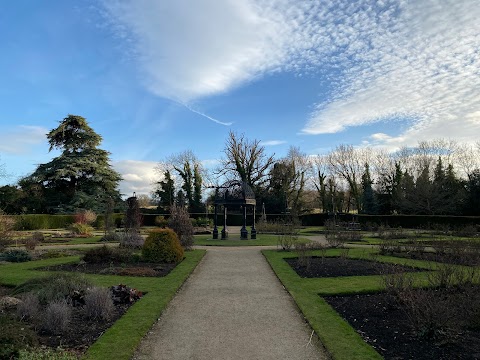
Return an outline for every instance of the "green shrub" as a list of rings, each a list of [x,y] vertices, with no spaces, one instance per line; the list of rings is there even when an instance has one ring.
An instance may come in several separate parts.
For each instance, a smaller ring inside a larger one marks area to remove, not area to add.
[[[27,251],[23,250],[15,249],[11,249],[13,250],[8,250],[1,254],[0,255],[0,260],[11,262],[23,262],[30,261],[32,258],[30,254]]]
[[[34,331],[25,326],[23,322],[4,316],[0,316],[0,359],[19,359],[20,350],[29,345],[33,346],[38,344],[38,340]]]
[[[149,233],[142,249],[142,256],[145,261],[157,263],[157,262],[176,263],[180,262],[183,258],[184,252],[177,235],[172,229],[158,229]]]
[[[84,223],[75,223],[71,225],[69,229],[73,234],[81,236],[92,236],[93,230],[94,230],[92,226]]]
[[[124,263],[139,262],[132,250],[125,248],[117,248],[111,247],[104,245],[105,246],[92,248],[87,251],[84,256],[83,260],[88,263],[97,263],[101,264],[116,263]]]

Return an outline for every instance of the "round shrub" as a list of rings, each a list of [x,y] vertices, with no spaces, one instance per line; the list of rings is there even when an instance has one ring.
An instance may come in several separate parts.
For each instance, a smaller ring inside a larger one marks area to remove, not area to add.
[[[16,249],[11,249],[13,250],[8,250],[1,254],[0,255],[0,260],[10,262],[23,262],[30,261],[32,258],[28,251]]]
[[[178,263],[183,259],[184,251],[176,234],[172,229],[157,229],[150,232],[142,248],[142,255],[145,261],[157,263],[165,262],[166,263]]]

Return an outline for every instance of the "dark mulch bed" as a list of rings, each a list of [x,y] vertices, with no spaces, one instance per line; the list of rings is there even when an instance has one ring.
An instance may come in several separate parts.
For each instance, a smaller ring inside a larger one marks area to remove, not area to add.
[[[445,263],[460,265],[473,266],[480,266],[480,257],[476,254],[464,254],[442,253],[429,252],[417,251],[413,251],[409,252],[396,252],[391,255],[393,256],[411,259],[429,261]]]
[[[74,263],[38,268],[38,270],[57,271],[67,271],[87,273],[111,275],[128,276],[153,277],[163,277],[167,275],[175,268],[177,264],[163,263],[160,264],[156,263],[111,264],[101,264],[80,262],[82,263]]]
[[[410,272],[425,271],[421,269],[405,266],[377,262],[368,260],[334,257],[311,257],[309,266],[301,266],[296,258],[285,259],[286,262],[296,271],[299,276],[306,278],[329,277],[356,276],[379,275],[390,273],[405,272]]]
[[[480,330],[464,330],[460,333],[448,332],[431,339],[422,338],[417,335],[409,322],[405,312],[402,308],[393,306],[390,296],[384,293],[377,294],[325,297],[326,301],[361,335],[364,340],[377,350],[386,359],[396,360],[401,359],[430,360],[430,359],[445,360],[456,359],[467,360],[480,359]]]
[[[31,323],[25,321],[25,326],[32,329],[37,335],[38,343],[52,348],[60,347],[79,354],[83,353],[110,327],[124,314],[133,303],[125,304],[115,304],[115,308],[109,320],[100,320],[90,319],[85,316],[85,312],[82,306],[77,306],[72,308],[72,316],[67,330],[60,335],[53,335],[37,328]],[[0,312],[0,317],[16,318],[16,312],[15,308],[7,308]],[[0,286],[0,294],[7,295],[12,292],[12,288]]]
[[[107,321],[88,319],[84,316],[84,310],[80,307],[76,307],[72,313],[72,319],[69,327],[67,331],[61,335],[53,335],[42,332],[38,332],[40,344],[55,348],[59,346],[82,353],[88,349],[96,340],[125,313],[132,304],[120,304],[115,306],[115,310],[112,318]]]

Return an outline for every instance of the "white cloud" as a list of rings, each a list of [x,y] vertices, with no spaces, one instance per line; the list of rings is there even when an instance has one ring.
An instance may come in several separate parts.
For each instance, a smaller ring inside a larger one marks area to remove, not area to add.
[[[319,102],[302,130],[306,134],[336,133],[352,127],[397,119],[409,119],[411,126],[395,139],[389,139],[389,143],[427,139],[433,136],[455,136],[471,141],[480,129],[480,92],[478,86],[480,75],[480,37],[478,27],[480,8],[477,0],[429,0],[417,1],[395,0],[361,0],[353,2],[348,0],[200,0],[196,1],[120,0],[103,2],[111,19],[135,48],[135,53],[143,71],[146,84],[153,93],[186,104],[203,97],[220,94],[273,72],[316,73],[322,82],[328,82],[335,90],[328,99]]]
[[[270,140],[268,141],[261,141],[261,145],[266,146],[274,146],[281,145],[286,143],[286,141],[278,140]]]
[[[277,51],[276,34],[279,30],[279,24],[266,17],[262,16],[260,7],[249,1],[226,0],[222,1],[212,0],[195,1],[183,0],[171,1],[141,0],[117,1],[118,2],[104,1],[105,6],[111,18],[123,34],[129,33],[135,43],[141,64],[145,72],[148,87],[155,94],[184,103],[199,97],[221,93],[252,79],[264,70],[280,65],[282,54]]]
[[[11,128],[3,129],[0,133],[0,151],[5,153],[17,155],[27,154],[32,151],[35,146],[46,142],[46,135],[49,131],[45,128],[36,126],[21,125]]]
[[[112,162],[112,165],[115,170],[120,173],[123,179],[120,183],[119,188],[122,194],[129,196],[135,192],[138,194],[150,194],[153,189],[153,183],[159,178],[155,168],[159,166],[157,162],[149,161],[125,160],[121,161],[116,161]]]
[[[370,25],[372,48],[358,51],[355,55],[358,59],[338,83],[338,90],[334,97],[319,104],[303,131],[310,134],[333,133],[341,131],[348,127],[365,125],[382,120],[405,118],[412,120],[412,125],[395,139],[382,139],[390,143],[396,142],[403,145],[437,137],[449,137],[464,141],[474,141],[474,134],[480,132],[480,92],[478,86],[480,75],[480,32],[477,25],[480,9],[475,1],[431,1],[400,3],[399,10],[378,18],[375,22],[365,21],[363,26]]]

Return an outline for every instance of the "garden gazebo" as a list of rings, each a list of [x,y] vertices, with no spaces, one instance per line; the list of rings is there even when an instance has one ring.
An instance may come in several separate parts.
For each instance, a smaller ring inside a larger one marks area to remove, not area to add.
[[[241,229],[240,236],[241,239],[248,239],[248,232],[246,228],[247,212],[247,206],[253,206],[253,220],[251,230],[251,239],[256,239],[255,218],[255,209],[256,205],[255,194],[249,185],[242,181],[238,180],[231,180],[216,188],[215,199],[215,210],[214,223],[213,238],[218,239],[217,217],[218,207],[223,205],[224,217],[224,221],[223,228],[221,232],[221,239],[228,239],[227,220],[227,208],[241,207],[243,214],[243,225]]]

